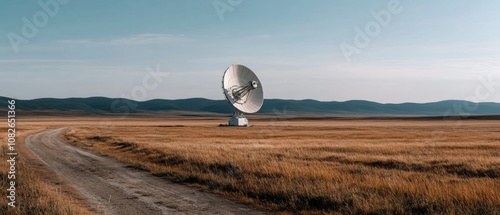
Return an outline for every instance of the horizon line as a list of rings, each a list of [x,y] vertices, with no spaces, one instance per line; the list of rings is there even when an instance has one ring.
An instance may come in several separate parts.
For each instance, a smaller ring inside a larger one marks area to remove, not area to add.
[[[494,102],[496,101],[480,101],[476,102],[463,99],[448,99],[436,101],[422,102],[414,102],[410,101],[402,102],[380,102],[371,100],[359,99],[344,100],[340,101],[330,100],[328,101],[324,100],[312,99],[308,98],[304,99],[277,98],[276,98],[264,98],[264,100],[279,100],[300,101],[304,101],[308,100],[327,103],[332,102],[337,102],[342,103],[346,102],[359,101],[376,103],[381,104],[424,104],[444,102],[450,101],[461,102],[466,102],[479,104],[484,103],[493,103],[500,104],[500,101]],[[172,99],[168,98],[154,98],[146,100],[135,100],[130,98],[118,97],[95,96],[83,97],[63,97],[65,98],[57,97],[45,97],[26,99],[18,99],[13,97],[5,96],[0,96],[0,98],[5,98],[17,100],[22,101],[28,101],[42,99],[58,99],[62,100],[69,99],[90,99],[94,98],[117,99],[125,99],[137,102],[146,102],[154,100],[171,100],[173,101],[178,100],[201,99],[216,101],[225,101],[225,99],[213,99],[200,97],[180,98],[176,98]]]

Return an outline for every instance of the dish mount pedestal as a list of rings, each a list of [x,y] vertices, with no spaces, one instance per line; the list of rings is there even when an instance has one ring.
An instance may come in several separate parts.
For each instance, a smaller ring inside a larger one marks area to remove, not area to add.
[[[248,124],[248,120],[244,115],[244,114],[238,111],[235,111],[235,112],[229,120],[228,124],[230,125],[228,126],[249,126]]]

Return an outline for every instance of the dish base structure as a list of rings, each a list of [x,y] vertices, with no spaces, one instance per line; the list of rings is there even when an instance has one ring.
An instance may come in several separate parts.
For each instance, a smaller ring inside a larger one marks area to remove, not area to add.
[[[247,118],[243,117],[234,117],[234,116],[229,119],[229,126],[249,126],[248,123],[248,122]]]
[[[241,112],[235,111],[235,112],[229,120],[228,123],[229,126],[249,126],[248,121],[248,120]]]

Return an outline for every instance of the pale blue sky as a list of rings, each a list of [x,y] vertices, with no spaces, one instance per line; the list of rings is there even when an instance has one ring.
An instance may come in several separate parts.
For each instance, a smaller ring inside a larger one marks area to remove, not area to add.
[[[393,103],[406,102],[427,102],[451,99],[461,99],[500,102],[500,86],[482,87],[481,77],[500,83],[500,1],[437,0],[433,1],[399,0],[401,13],[393,14],[386,27],[381,26],[379,32],[370,38],[368,45],[346,59],[340,46],[343,42],[355,46],[356,28],[364,30],[367,24],[376,21],[370,12],[389,11],[388,3],[395,0],[351,1],[316,0],[312,1],[286,0],[242,0],[242,4],[231,6],[227,0],[175,0],[127,1],[70,0],[51,17],[26,44],[19,44],[17,54],[12,47],[9,34],[23,35],[23,16],[32,22],[34,14],[45,13],[39,3],[57,0],[20,1],[6,0],[0,10],[0,95],[24,99],[47,97],[88,97],[92,96],[129,97],[142,83],[148,73],[145,67],[160,65],[161,71],[170,74],[158,86],[148,90],[141,100],[159,98],[170,99],[200,97],[215,99],[224,99],[220,85],[223,71],[231,64],[243,64],[254,70],[262,81],[266,98],[313,99],[328,101],[341,101],[359,99]],[[217,1],[232,9],[222,14],[222,21],[213,5]]]

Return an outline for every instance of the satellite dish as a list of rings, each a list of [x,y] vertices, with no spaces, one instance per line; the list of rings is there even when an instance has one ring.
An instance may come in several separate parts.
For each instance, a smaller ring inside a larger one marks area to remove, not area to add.
[[[233,65],[225,70],[222,80],[222,84],[223,92],[228,102],[232,105],[235,110],[235,112],[229,120],[229,126],[248,126],[248,121],[244,114],[256,113],[263,105],[263,89],[260,81],[255,74],[248,68],[242,65]]]

